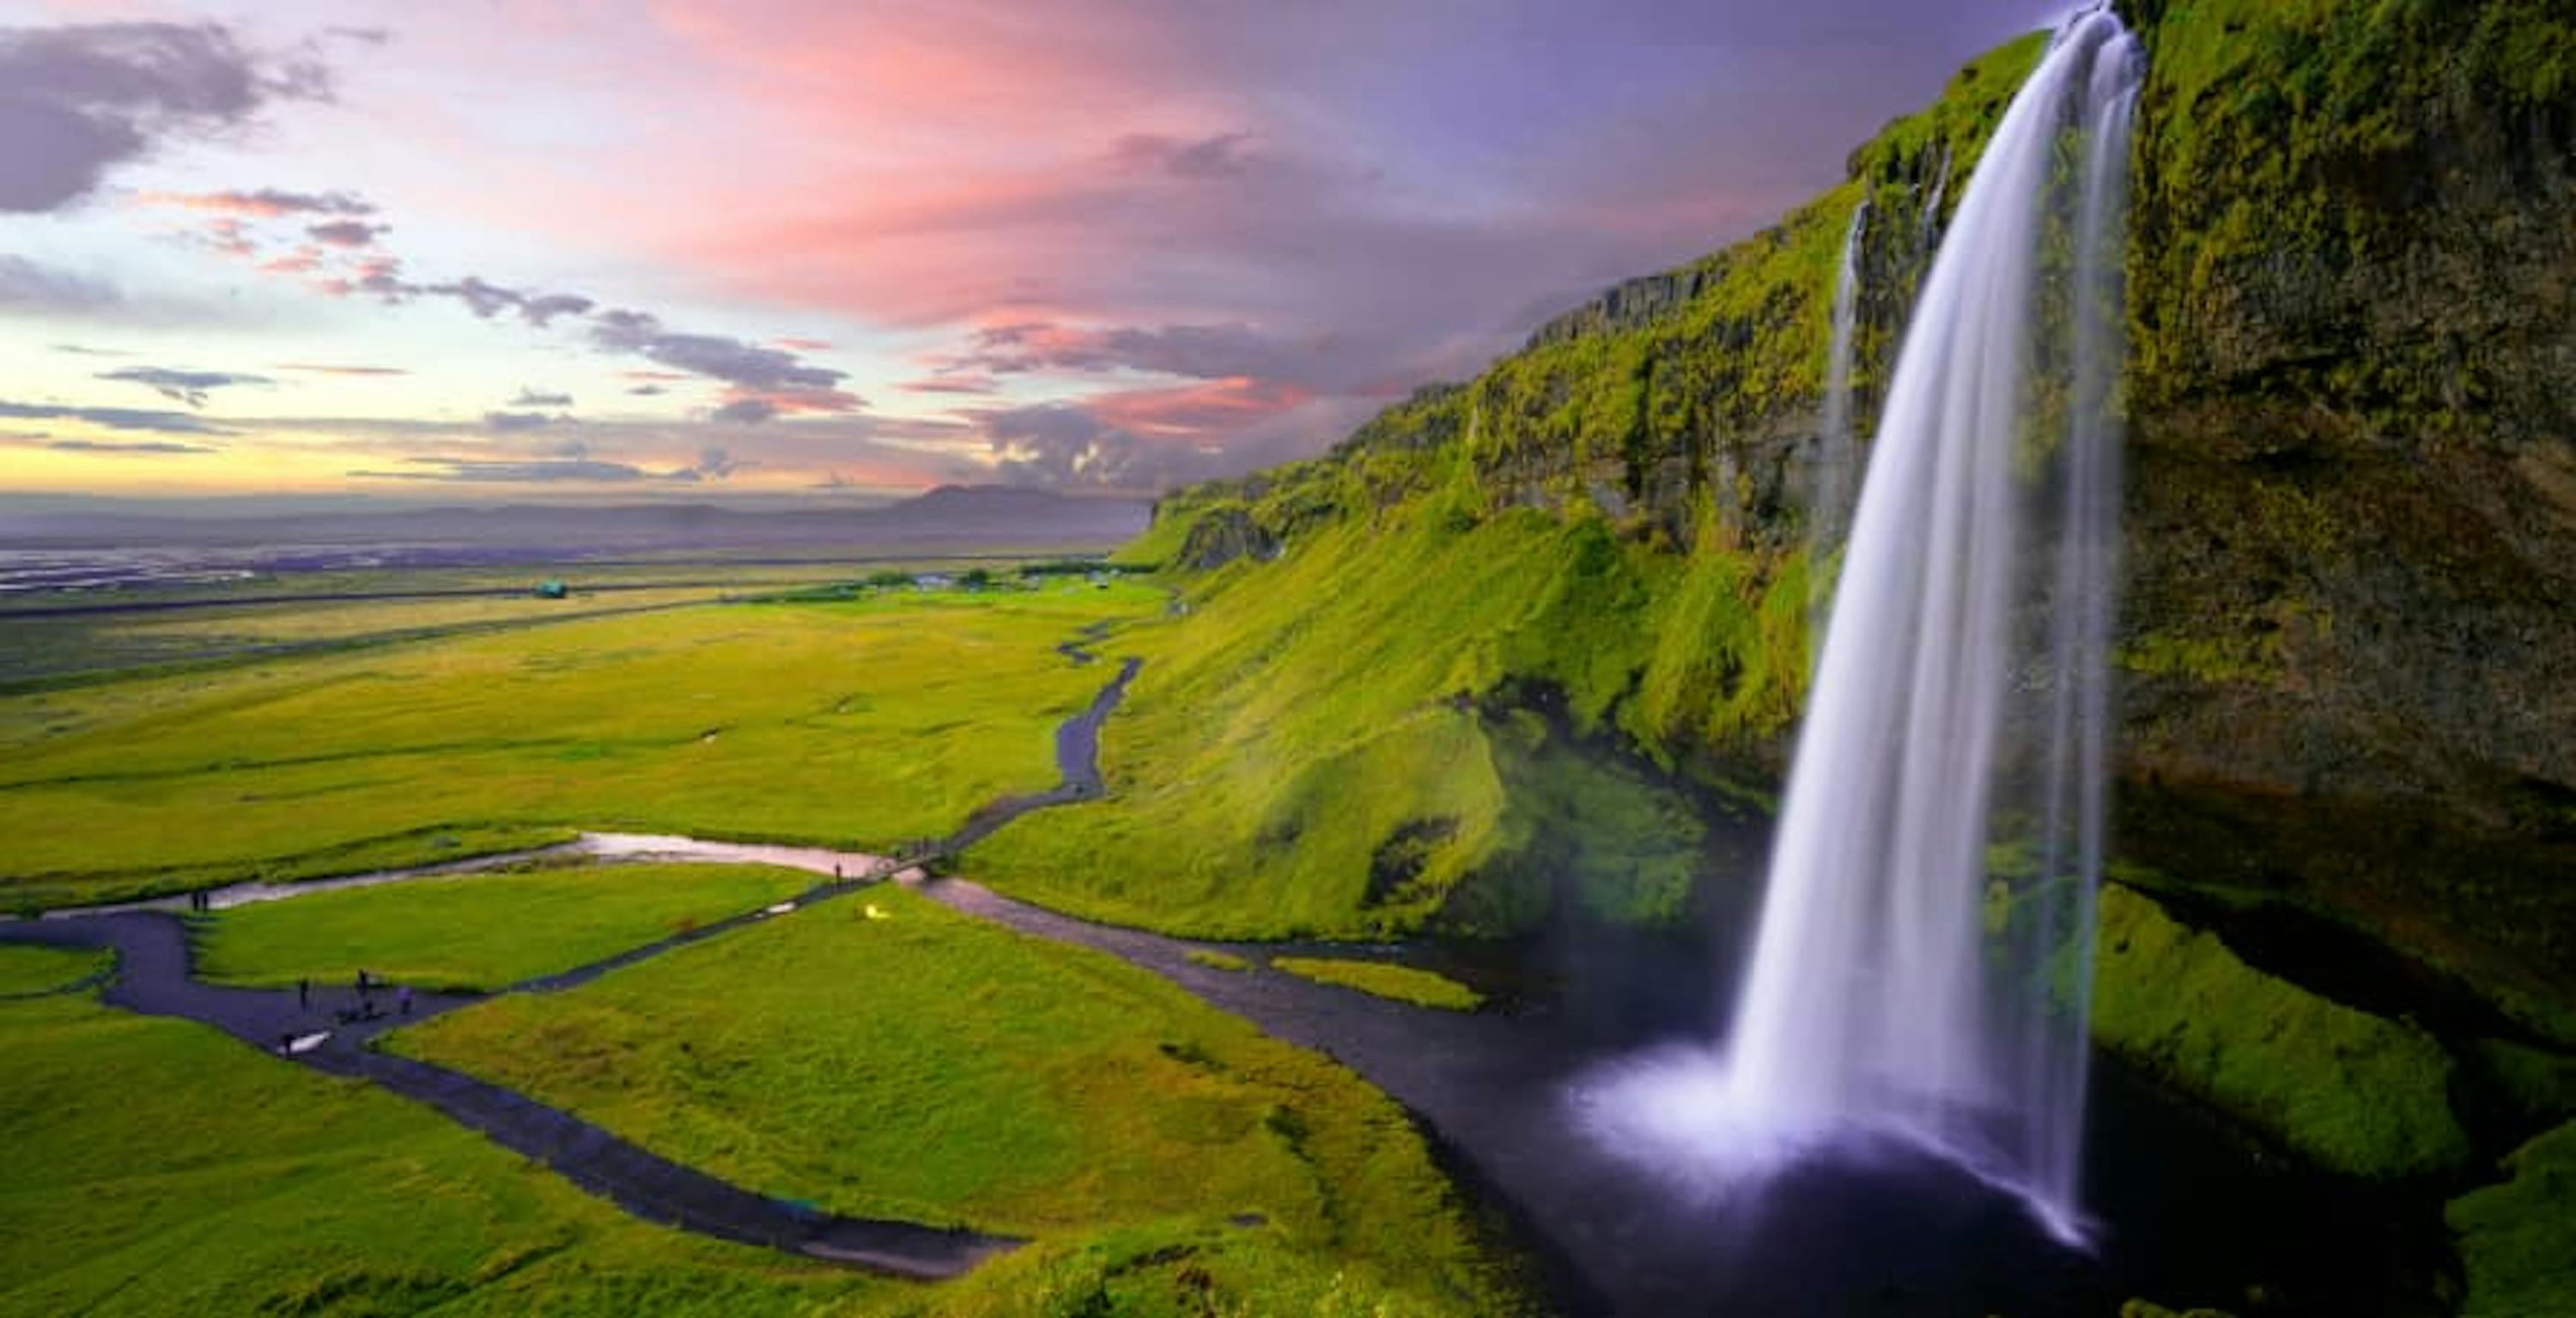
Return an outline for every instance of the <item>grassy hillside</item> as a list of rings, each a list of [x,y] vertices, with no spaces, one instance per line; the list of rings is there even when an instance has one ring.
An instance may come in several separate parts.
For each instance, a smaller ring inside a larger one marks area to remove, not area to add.
[[[1529,346],[1465,385],[1429,389],[1371,421],[1327,458],[1173,496],[1123,559],[1180,571],[1187,613],[1121,635],[1148,663],[1103,743],[1111,799],[1011,827],[976,850],[976,873],[1022,895],[1102,918],[1209,935],[1370,934],[1440,924],[1503,933],[1563,910],[1645,922],[1680,919],[1707,864],[1706,810],[1691,793],[1761,798],[1804,692],[1815,569],[1798,543],[1794,452],[1822,389],[1834,276],[1853,207],[1872,207],[1866,256],[1882,290],[1865,312],[1858,390],[1875,391],[1930,238],[2042,42],[2032,36],[1974,61],[1930,108],[1898,121],[1852,155],[1852,177],[1767,232],[1690,266],[1623,286],[1539,330]]]
[[[1803,685],[1805,581],[1797,558],[1762,562],[1720,550],[1684,559],[1628,542],[1597,513],[1561,519],[1525,508],[1469,517],[1438,499],[1378,518],[1326,523],[1276,563],[1238,562],[1189,587],[1182,616],[1122,632],[1117,645],[1149,657],[1124,707],[1103,733],[1109,799],[1021,821],[974,850],[977,876],[1070,910],[1162,928],[1238,936],[1395,931],[1439,917],[1471,929],[1505,931],[1543,914],[1562,896],[1604,914],[1648,919],[1677,917],[1701,868],[1705,825],[1680,791],[1586,743],[1728,742],[1777,730],[1794,711]]]

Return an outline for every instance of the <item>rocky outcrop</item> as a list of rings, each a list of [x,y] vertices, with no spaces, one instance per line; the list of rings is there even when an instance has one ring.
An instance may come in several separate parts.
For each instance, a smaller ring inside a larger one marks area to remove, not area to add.
[[[1190,525],[1175,563],[1186,570],[1209,571],[1243,557],[1265,558],[1276,554],[1279,544],[1277,537],[1253,518],[1243,506],[1233,505],[1209,509]]]

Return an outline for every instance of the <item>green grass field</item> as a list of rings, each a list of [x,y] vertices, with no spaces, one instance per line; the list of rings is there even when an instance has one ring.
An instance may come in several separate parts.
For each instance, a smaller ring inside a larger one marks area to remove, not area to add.
[[[537,627],[586,616],[755,596],[849,577],[847,564],[744,565],[714,563],[580,564],[510,568],[388,569],[288,574],[237,582],[14,596],[5,603],[20,615],[0,620],[0,692],[112,681],[141,669],[200,668],[255,660],[261,656],[417,641],[449,633]],[[530,590],[536,580],[567,578],[574,588],[566,599],[539,599]],[[413,596],[393,599],[321,599],[313,596],[385,593]],[[155,606],[92,614],[75,610],[122,603]],[[457,592],[444,597],[418,598],[429,592]]]
[[[0,1159],[0,1314],[12,1318],[195,1318],[206,1314],[514,1316],[557,1318],[1058,1318],[1065,1314],[1331,1313],[1456,1318],[1498,1310],[1436,1293],[1371,1284],[1366,1267],[1293,1238],[1285,1227],[1176,1220],[1062,1232],[954,1282],[927,1286],[889,1281],[644,1224],[432,1113],[358,1084],[316,1076],[189,1023],[128,1016],[75,996],[0,1004],[0,1126],[15,1144],[47,1155]]]
[[[1399,1108],[1338,1067],[1203,1006],[1166,982],[1097,953],[1031,940],[892,887],[869,897],[888,918],[865,920],[857,903],[821,906],[646,962],[562,995],[501,998],[389,1036],[395,1049],[467,1070],[560,1105],[662,1154],[762,1190],[857,1215],[886,1215],[1032,1234],[1052,1243],[1102,1228],[1203,1231],[1254,1213],[1288,1252],[1336,1261],[1362,1292],[1389,1291],[1422,1305],[1488,1311],[1498,1298],[1452,1193]]]
[[[110,898],[249,877],[303,877],[541,844],[587,826],[875,847],[947,832],[987,799],[1053,784],[1052,725],[1089,701],[1105,674],[1070,664],[1051,648],[1082,625],[1147,616],[1162,604],[1159,591],[1126,583],[1106,590],[884,597],[843,603],[713,605],[0,697],[0,828],[16,840],[0,867],[0,902],[28,906]]]
[[[911,1289],[642,1224],[427,1110],[355,1084],[316,1076],[193,1024],[123,1015],[76,996],[0,1004],[0,1125],[14,1148],[43,1155],[0,1158],[0,1315],[112,1315],[481,1313],[787,1315],[846,1305],[862,1311],[900,1301]]]
[[[230,909],[208,921],[199,943],[198,974],[215,982],[262,987],[290,986],[303,977],[330,984],[349,980],[361,968],[392,982],[432,989],[494,990],[525,980],[578,967],[685,930],[764,906],[814,886],[813,874],[766,866],[679,863],[580,866],[473,875],[322,893]]]
[[[1273,957],[1270,966],[1313,981],[1345,987],[1376,996],[1420,1006],[1471,1012],[1481,1006],[1484,998],[1473,989],[1434,972],[1394,964],[1335,958]]]
[[[113,954],[102,949],[76,949],[14,944],[0,946],[0,998],[41,994],[73,984],[104,969],[112,962]]]

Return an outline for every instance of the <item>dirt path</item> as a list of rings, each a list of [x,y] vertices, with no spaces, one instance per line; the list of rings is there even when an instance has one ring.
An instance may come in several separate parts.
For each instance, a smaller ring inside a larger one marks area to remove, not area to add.
[[[50,912],[43,919],[0,922],[0,941],[114,949],[119,960],[103,996],[108,1004],[142,1014],[180,1018],[211,1026],[266,1052],[327,1073],[358,1078],[425,1104],[647,1220],[702,1234],[912,1278],[950,1278],[1023,1241],[897,1221],[839,1217],[761,1195],[652,1154],[562,1110],[447,1068],[381,1051],[372,1043],[389,1030],[484,1000],[478,995],[415,993],[405,1014],[392,987],[362,994],[353,983],[323,986],[301,1001],[296,991],[225,987],[196,979],[189,925],[181,916],[193,898],[182,895],[142,902]],[[205,905],[217,910],[328,891],[457,876],[533,860],[561,857],[761,863],[831,876],[797,897],[646,944],[584,966],[513,985],[502,992],[560,992],[669,951],[851,893],[954,853],[1031,811],[1096,797],[1103,790],[1097,766],[1098,731],[1141,665],[1131,657],[1089,705],[1059,726],[1055,740],[1061,783],[1048,791],[1000,799],[976,811],[956,833],[902,859],[812,848],[710,842],[675,836],[600,833],[557,847],[293,884],[243,883],[202,893]],[[1088,629],[1060,648],[1077,665],[1096,661],[1084,644],[1102,633]]]
[[[562,1110],[452,1070],[376,1050],[371,1044],[383,1032],[484,1000],[474,995],[416,993],[408,1016],[399,1011],[394,988],[362,995],[348,982],[319,987],[304,1004],[294,990],[255,990],[208,984],[193,977],[193,951],[186,922],[167,911],[132,911],[0,926],[0,941],[113,948],[119,963],[103,997],[108,1004],[142,1014],[189,1019],[321,1072],[362,1079],[426,1105],[644,1219],[701,1234],[906,1277],[932,1279],[956,1276],[1020,1241],[898,1221],[845,1218],[753,1192],[650,1153]],[[621,966],[767,918],[756,911],[576,969],[515,986],[507,992],[547,992],[575,986]],[[853,880],[822,885],[795,900],[801,905],[856,891],[866,883]],[[377,1014],[362,1020],[341,1017],[371,1004]]]

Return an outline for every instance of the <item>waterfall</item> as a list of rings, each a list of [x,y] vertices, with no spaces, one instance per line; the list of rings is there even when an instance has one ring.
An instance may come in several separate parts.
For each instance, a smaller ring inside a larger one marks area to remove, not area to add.
[[[1937,169],[1935,179],[1917,220],[1915,254],[1917,266],[1933,252],[1939,236],[1941,212],[1950,178],[1952,155],[1950,148],[1945,144]]]
[[[1850,513],[1856,445],[1852,421],[1851,378],[1859,289],[1861,247],[1870,207],[1865,195],[1854,210],[1846,230],[1831,311],[1832,319],[1825,389],[1811,493],[1808,548],[1811,563],[1819,564],[1842,542]]]
[[[1667,1164],[1686,1151],[1730,1166],[1776,1158],[1852,1133],[1907,1138],[2014,1192],[2063,1240],[2083,1238],[2078,1186],[2093,893],[2102,863],[2109,720],[2107,654],[2115,564],[2119,432],[2111,397],[2121,361],[2118,217],[2142,52],[2116,18],[2098,9],[2070,18],[2003,116],[1947,230],[1906,332],[1874,440],[1779,821],[1763,908],[1723,1054],[1638,1066],[1584,1098],[1597,1127],[1668,1145],[1646,1156]],[[1992,865],[1988,847],[1999,840],[2031,847],[2033,864]]]

